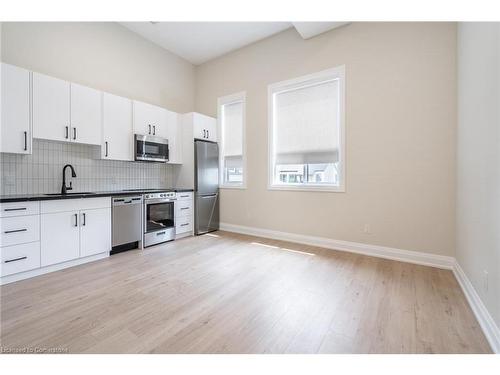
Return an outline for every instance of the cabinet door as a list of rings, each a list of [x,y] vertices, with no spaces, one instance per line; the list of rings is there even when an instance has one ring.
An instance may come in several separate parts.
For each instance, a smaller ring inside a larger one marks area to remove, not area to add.
[[[207,139],[207,135],[204,123],[201,118],[199,114],[195,113],[194,113],[192,118],[193,122],[193,137],[196,139]]]
[[[103,142],[101,146],[101,152],[102,158],[109,159],[130,161],[134,160],[133,153],[133,137],[132,114],[132,100],[106,93],[103,93]]]
[[[217,126],[216,119],[206,116],[202,116],[205,130],[206,128],[207,134],[207,140],[215,142],[217,142]]]
[[[194,138],[208,140],[215,142],[217,141],[216,121],[214,118],[197,113],[193,113],[193,126]]]
[[[72,142],[97,145],[101,145],[101,111],[102,105],[101,92],[97,90],[76,84],[71,83],[71,132],[70,136]]]
[[[79,211],[64,212],[45,214],[41,215],[40,237],[41,239],[41,267],[46,266],[71,260],[79,257]]]
[[[159,107],[155,107],[154,113],[153,130],[153,135],[163,138],[167,138],[171,134],[169,129],[170,125],[176,123],[177,113]]]
[[[80,257],[84,257],[111,251],[111,208],[102,208],[100,209],[96,209],[80,211]]]
[[[165,137],[168,139],[169,151],[169,164],[182,164],[182,128],[181,128],[177,113],[169,111],[166,123],[166,133]]]
[[[31,153],[31,143],[30,102],[30,72],[24,69],[2,63],[1,68],[1,123],[0,152],[27,154]]]
[[[70,134],[70,86],[69,82],[33,72],[32,77],[33,113],[33,137],[37,138],[61,141],[69,141]]]
[[[158,135],[159,137],[162,131],[160,128],[162,123],[165,119],[165,113],[161,111],[167,111],[161,108],[144,102],[134,101],[133,104],[134,133],[146,135]]]

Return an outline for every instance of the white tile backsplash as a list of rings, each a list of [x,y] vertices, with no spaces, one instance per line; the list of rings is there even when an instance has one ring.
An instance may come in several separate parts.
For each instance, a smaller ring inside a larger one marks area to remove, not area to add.
[[[172,186],[172,166],[167,164],[100,160],[100,147],[94,146],[33,139],[32,155],[23,155],[0,153],[0,195],[21,194],[56,193],[61,190],[62,178],[62,169],[65,164],[72,164],[77,175],[76,179],[71,177],[71,172],[67,170],[67,184],[72,181],[74,192],[83,191],[104,191],[141,188],[164,188]]]

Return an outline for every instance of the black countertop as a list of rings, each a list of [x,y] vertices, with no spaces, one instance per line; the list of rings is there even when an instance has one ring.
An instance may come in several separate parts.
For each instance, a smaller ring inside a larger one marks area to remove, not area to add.
[[[12,202],[31,201],[66,199],[94,198],[99,197],[126,196],[156,192],[192,192],[194,189],[186,189],[167,188],[163,189],[157,189],[131,190],[109,191],[86,193],[77,193],[79,192],[64,194],[30,194],[8,195],[0,195],[0,203]]]

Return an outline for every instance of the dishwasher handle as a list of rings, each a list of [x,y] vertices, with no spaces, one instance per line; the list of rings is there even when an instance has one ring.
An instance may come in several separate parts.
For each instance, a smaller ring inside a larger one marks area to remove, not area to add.
[[[127,205],[134,204],[142,204],[143,200],[142,196],[126,196],[128,197],[113,198],[112,203],[113,206]]]

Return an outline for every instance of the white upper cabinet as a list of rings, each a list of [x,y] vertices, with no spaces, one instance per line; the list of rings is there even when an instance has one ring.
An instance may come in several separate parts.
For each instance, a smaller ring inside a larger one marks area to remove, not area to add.
[[[133,112],[134,134],[151,135],[166,138],[167,134],[165,123],[166,123],[169,111],[161,107],[138,101],[133,101]]]
[[[18,67],[2,63],[1,68],[1,135],[0,152],[27,154],[31,153],[31,140],[32,136],[31,132],[30,109],[30,79],[31,75],[29,71]]]
[[[182,163],[182,138],[180,134],[180,126],[177,113],[160,107],[137,101],[133,102],[134,133],[146,135],[156,136],[168,139],[169,153],[169,163],[176,164]]]
[[[70,141],[70,83],[66,81],[33,72],[32,76],[33,94],[33,137],[37,138],[60,141]]]
[[[199,113],[192,113],[193,119],[192,117],[193,125],[193,135],[195,139],[201,139],[210,141],[217,142],[217,126],[216,119]]]
[[[169,116],[167,117],[167,121],[166,125],[167,133],[166,138],[168,139],[169,151],[169,164],[182,164],[182,130],[181,123],[179,120],[179,114],[169,111]]]
[[[34,72],[33,77],[33,132],[34,138],[99,145],[101,144],[101,92],[90,88]]]
[[[107,93],[103,93],[103,119],[102,130],[103,138],[101,148],[101,157],[107,159],[131,161],[134,160],[133,149],[133,135],[132,112],[132,100]]]
[[[154,105],[121,97],[49,76],[1,63],[2,82],[1,133],[0,152],[30,154],[32,138],[96,145],[101,146],[101,157],[105,159],[134,161],[133,139],[135,134],[149,135],[169,139],[169,163],[180,164],[183,158],[182,145],[182,130],[177,113]],[[215,119],[197,114],[189,114],[194,116],[194,123],[198,132],[194,137],[216,141],[216,132]]]
[[[101,145],[101,129],[102,93],[97,90],[76,84],[71,83],[70,117],[71,119],[71,142],[97,145]]]

